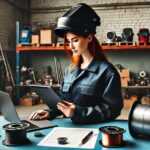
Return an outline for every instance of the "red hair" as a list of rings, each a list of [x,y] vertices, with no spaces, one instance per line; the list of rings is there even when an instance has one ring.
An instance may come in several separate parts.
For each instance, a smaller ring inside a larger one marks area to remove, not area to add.
[[[102,51],[101,47],[99,42],[95,36],[93,36],[92,40],[89,44],[88,47],[89,51],[94,58],[94,59],[102,61],[107,61],[107,59],[103,52]]]
[[[102,61],[108,61],[106,57],[102,51],[101,47],[98,40],[97,39],[93,34],[92,41],[89,43],[88,48],[88,49],[90,53],[94,58],[94,59]],[[73,55],[72,56],[72,51],[68,51],[66,47],[67,43],[67,39],[65,37],[64,40],[64,44],[65,42],[64,47],[65,48],[68,54],[71,58],[72,64],[75,66],[81,67],[80,66],[82,62],[82,58],[81,56]]]

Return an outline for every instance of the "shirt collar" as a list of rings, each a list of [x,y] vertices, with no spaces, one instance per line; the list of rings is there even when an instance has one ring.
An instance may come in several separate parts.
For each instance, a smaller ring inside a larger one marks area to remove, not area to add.
[[[89,65],[85,70],[95,73],[96,73],[96,72],[98,68],[99,64],[94,58],[91,63]]]

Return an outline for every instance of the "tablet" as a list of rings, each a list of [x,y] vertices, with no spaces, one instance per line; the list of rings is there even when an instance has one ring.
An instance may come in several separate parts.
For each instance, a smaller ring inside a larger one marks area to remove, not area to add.
[[[47,104],[47,106],[51,109],[52,107],[52,109],[56,108],[57,103],[61,101],[61,99],[58,95],[50,86],[42,85],[28,85],[28,88],[29,86],[31,90],[34,91],[42,98],[43,102]]]

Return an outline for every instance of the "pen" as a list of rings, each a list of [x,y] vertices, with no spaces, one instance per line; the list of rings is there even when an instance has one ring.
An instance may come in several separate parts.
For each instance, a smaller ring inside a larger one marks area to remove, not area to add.
[[[93,134],[93,131],[90,131],[81,141],[81,145],[87,143]]]

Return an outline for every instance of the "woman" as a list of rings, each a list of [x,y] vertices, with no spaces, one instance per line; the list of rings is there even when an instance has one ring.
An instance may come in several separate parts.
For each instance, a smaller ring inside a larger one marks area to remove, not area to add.
[[[96,31],[96,27],[100,25],[100,19],[93,9],[86,4],[80,3],[66,12],[63,16],[59,18],[55,32],[57,35],[65,38],[65,41],[69,42],[70,47],[72,51],[72,63],[67,70],[65,74],[64,80],[62,86],[60,90],[60,94],[62,101],[57,104],[57,110],[53,110],[49,111],[45,110],[41,110],[36,112],[31,115],[31,119],[36,120],[54,118],[59,114],[63,114],[67,117],[71,118],[74,123],[96,123],[111,120],[115,118],[119,115],[122,108],[123,104],[121,93],[120,77],[118,73],[111,63],[109,63],[104,55],[101,50],[98,41],[95,36]]]

